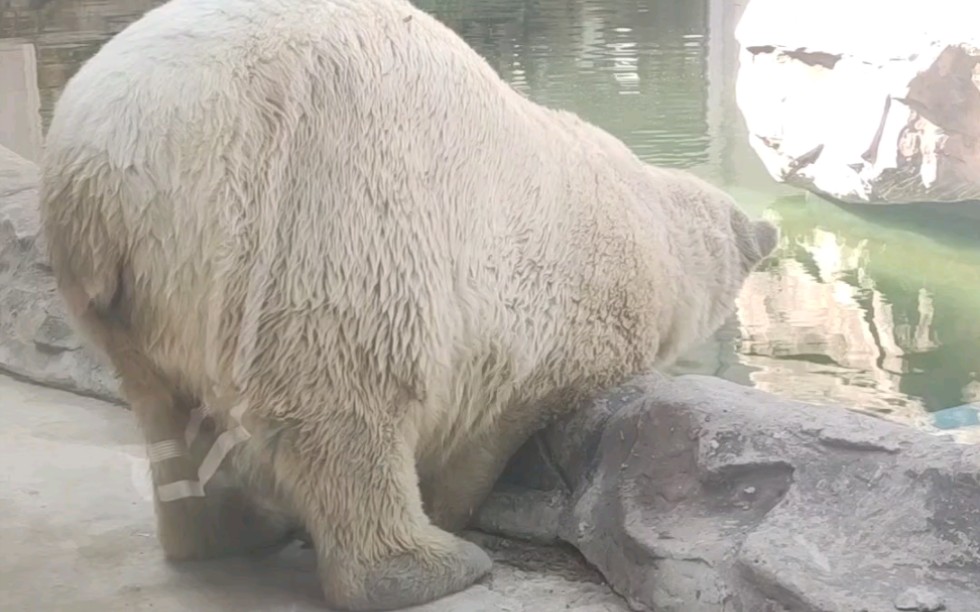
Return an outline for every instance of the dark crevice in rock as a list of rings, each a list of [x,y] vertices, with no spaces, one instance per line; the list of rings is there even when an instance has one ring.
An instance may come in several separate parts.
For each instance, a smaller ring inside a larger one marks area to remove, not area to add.
[[[824,145],[820,144],[812,149],[792,159],[787,165],[784,178],[794,175],[804,168],[814,163],[818,160],[824,149]]]
[[[892,442],[863,439],[856,439],[830,434],[822,433],[818,435],[818,440],[821,445],[830,448],[850,451],[869,452],[879,452],[891,454],[897,453],[901,450]]]
[[[554,544],[560,541],[558,531],[562,517],[568,509],[569,496],[561,490],[535,490],[498,482],[494,490],[484,502],[474,521],[474,526],[487,533],[496,534],[538,544]]]
[[[885,96],[884,108],[880,118],[879,123],[871,143],[866,151],[860,157],[872,165],[877,161],[878,150],[880,146],[882,137],[891,106],[892,100],[892,96]],[[861,169],[861,165],[854,164],[858,166],[855,170],[858,173]]]
[[[725,466],[701,477],[704,493],[709,494],[707,501],[712,510],[737,508],[746,511],[751,511],[759,520],[783,500],[793,484],[795,468],[786,462],[775,462],[762,464],[745,464]]]
[[[546,469],[556,475],[560,481],[561,487],[564,493],[570,495],[574,492],[576,485],[572,480],[570,476],[554,458],[554,452],[550,447],[547,439],[542,432],[538,432],[533,436],[532,441],[537,450],[538,454],[546,464]]]
[[[757,138],[764,144],[771,149],[776,152],[780,151],[782,143],[780,139],[776,138],[772,138],[764,136],[758,136]]]
[[[798,48],[794,50],[780,49],[780,54],[790,58],[801,62],[810,66],[818,66],[829,69],[833,69],[842,58],[842,54],[836,54],[817,51],[809,51],[804,48]],[[753,55],[769,54],[777,51],[777,47],[773,45],[755,45],[746,47],[746,51]]]
[[[16,381],[32,384],[39,384],[50,388],[75,394],[81,396],[99,400],[114,404],[128,409],[130,405],[118,397],[84,388],[70,382],[61,382],[32,373],[28,374],[0,365],[0,374],[8,377]]]
[[[545,546],[481,531],[471,531],[466,533],[467,538],[490,552],[495,561],[524,571],[533,572],[546,571],[550,574],[572,581],[605,584],[599,572],[589,563],[579,551],[570,544],[559,542]]]
[[[829,69],[833,69],[837,63],[842,57],[842,55],[816,51],[807,51],[802,48],[794,50],[787,50],[783,51],[783,55],[811,66],[820,66]]]
[[[34,343],[35,348],[41,353],[53,356],[68,352],[73,352],[79,350],[79,347],[67,347],[49,343],[41,340],[35,340]]]
[[[770,608],[774,610],[783,610],[795,612],[827,612],[809,604],[797,593],[781,584],[773,577],[761,572],[756,564],[744,558],[740,555],[735,566],[737,578],[744,583],[743,588],[746,592],[756,591],[766,599],[780,607]],[[747,608],[744,612],[750,612]]]

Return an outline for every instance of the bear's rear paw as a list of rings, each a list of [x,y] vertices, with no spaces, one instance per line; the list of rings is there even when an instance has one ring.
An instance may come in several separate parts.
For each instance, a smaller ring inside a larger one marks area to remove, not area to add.
[[[454,536],[448,550],[403,553],[385,560],[363,571],[359,579],[341,582],[324,580],[325,595],[329,608],[353,612],[384,611],[425,604],[463,590],[474,584],[491,570],[492,562],[488,554],[477,545]],[[347,589],[339,586],[346,583]]]
[[[256,505],[239,490],[211,494],[205,498],[191,498],[159,503],[157,508],[158,534],[168,561],[176,562],[209,559],[231,556],[263,556],[273,554],[287,546],[299,536],[302,527],[289,518],[278,513],[270,513]]]

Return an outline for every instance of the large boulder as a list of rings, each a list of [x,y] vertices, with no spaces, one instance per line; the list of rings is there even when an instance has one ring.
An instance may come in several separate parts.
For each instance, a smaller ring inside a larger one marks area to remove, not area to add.
[[[980,200],[980,29],[980,3],[945,0],[897,2],[890,0],[751,0],[735,30],[741,57],[736,88],[737,103],[746,121],[752,146],[774,179],[836,199],[853,203],[886,204]]]
[[[67,320],[63,302],[57,293],[39,230],[38,203],[38,171],[36,165],[0,146],[0,370],[44,384],[80,393],[119,401],[117,381],[106,363],[84,345]]]
[[[977,610],[980,587],[980,448],[839,407],[820,407],[789,401],[713,377],[685,376],[670,379],[652,374],[609,392],[571,418],[548,429],[520,451],[478,519],[483,529],[551,542],[563,540],[577,547],[634,609],[661,612],[891,612],[895,610]]]

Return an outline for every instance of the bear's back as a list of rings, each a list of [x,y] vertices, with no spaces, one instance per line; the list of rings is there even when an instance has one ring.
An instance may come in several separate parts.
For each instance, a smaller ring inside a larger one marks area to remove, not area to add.
[[[419,340],[445,346],[464,321],[500,320],[499,302],[508,296],[518,253],[549,225],[548,215],[568,205],[538,181],[560,170],[560,156],[547,157],[547,115],[504,84],[481,58],[446,27],[399,0],[175,0],[150,12],[104,46],[66,86],[49,133],[46,179],[53,190],[83,183],[99,200],[76,207],[76,228],[102,228],[103,235],[78,238],[79,243],[115,242],[137,282],[132,295],[135,325],[174,368],[201,369],[188,352],[208,331],[208,296],[217,293],[233,327],[244,306],[251,271],[265,265],[270,278],[265,307],[271,312],[309,312],[329,306],[336,322],[361,318],[363,336],[348,339],[359,346],[404,345],[406,367],[416,370],[421,351],[415,341],[393,340],[392,309]]]

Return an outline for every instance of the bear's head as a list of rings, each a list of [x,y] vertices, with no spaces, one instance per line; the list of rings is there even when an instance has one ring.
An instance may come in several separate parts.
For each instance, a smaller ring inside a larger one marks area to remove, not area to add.
[[[661,361],[670,361],[682,352],[712,335],[734,311],[736,300],[749,274],[774,251],[779,240],[779,233],[776,227],[767,221],[750,219],[730,195],[701,179],[684,171],[666,171],[671,176],[663,202],[670,224],[668,230],[676,275],[679,307],[675,309],[668,345],[662,348]]]

